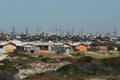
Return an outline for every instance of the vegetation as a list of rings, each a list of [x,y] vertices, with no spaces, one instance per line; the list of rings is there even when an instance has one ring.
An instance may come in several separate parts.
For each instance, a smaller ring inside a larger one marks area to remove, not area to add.
[[[61,63],[63,61],[75,62],[73,61],[75,60],[71,57],[62,57],[64,58],[60,58]]]
[[[10,66],[6,66],[0,65],[0,80],[14,80],[14,75],[18,73],[18,70],[14,67]]]
[[[120,67],[119,69],[120,63],[120,57],[116,58],[107,58],[99,60],[95,59],[92,58],[88,56],[83,56],[85,57],[81,57],[80,59],[77,59],[75,63],[68,65],[65,66],[59,69],[58,72],[62,73],[64,75],[70,75],[76,73],[76,72],[83,75],[83,74],[87,75],[85,74],[90,75],[99,75],[97,76],[102,75],[110,75],[114,76],[115,75],[119,75],[120,73]]]
[[[101,77],[102,75],[104,79],[105,80],[119,80],[120,76],[119,77],[120,73],[120,57],[114,58],[113,57],[111,58],[96,59],[89,56],[85,56],[81,57],[75,60],[75,62],[74,60],[72,64],[67,65],[60,68],[55,72],[48,72],[40,74],[35,74],[24,79],[22,80],[34,80],[32,79],[39,80],[88,80],[92,77],[96,77],[96,76],[101,78]]]
[[[31,67],[27,64],[31,64],[33,62],[41,61],[47,63],[55,63],[59,62],[68,61],[72,63],[68,65],[66,65],[60,68],[56,71],[41,73],[33,74],[28,76],[27,78],[23,79],[24,80],[88,80],[92,77],[99,77],[104,76],[102,77],[106,79],[104,80],[119,80],[120,76],[120,57],[109,57],[97,58],[92,56],[92,57],[87,55],[87,56],[81,53],[76,53],[74,57],[70,57],[66,56],[57,58],[59,57],[57,56],[55,57],[40,55],[37,57],[33,57],[29,55],[25,54],[13,53],[8,55],[9,58],[5,59],[1,61],[0,62],[1,63],[0,68],[0,80],[14,80],[14,75],[19,71],[16,69],[24,69],[29,68]],[[78,55],[77,57],[75,56]],[[95,55],[98,56],[100,55]]]
[[[57,75],[53,75],[57,73],[53,72],[47,72],[45,73],[39,73],[32,75],[27,76],[29,77],[22,79],[25,80],[61,80],[61,78],[56,76]]]
[[[76,57],[79,56],[83,56],[84,54],[85,53],[77,52],[73,52],[75,53],[71,53],[69,54]]]
[[[24,68],[24,69],[29,67],[29,65],[28,64],[36,60],[31,58],[32,59],[27,58],[29,59],[16,58],[18,59],[5,59],[1,61],[0,62],[1,63],[2,63],[6,66],[12,66],[18,68],[18,69],[23,68]]]
[[[15,53],[11,53],[7,56],[10,57],[23,57],[30,58],[34,58],[30,56],[31,55],[25,54],[24,54],[16,52],[17,53],[13,52]]]

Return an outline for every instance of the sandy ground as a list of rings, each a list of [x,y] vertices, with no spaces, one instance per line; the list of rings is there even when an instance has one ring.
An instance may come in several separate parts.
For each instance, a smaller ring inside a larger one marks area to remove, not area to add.
[[[6,56],[8,55],[3,54],[0,54],[0,60],[2,60],[8,57]]]

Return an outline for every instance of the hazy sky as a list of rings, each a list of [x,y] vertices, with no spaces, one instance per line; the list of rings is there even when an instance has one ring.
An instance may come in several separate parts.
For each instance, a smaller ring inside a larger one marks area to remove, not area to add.
[[[60,24],[61,26],[63,31],[70,31],[74,28],[74,32],[79,32],[81,28],[83,28],[85,33],[96,32],[96,31],[101,32],[113,32],[115,26],[116,27],[117,27],[118,32],[120,32],[120,0],[0,0],[0,30],[2,30],[10,32],[12,29],[12,27],[16,27],[16,31],[22,32],[22,31],[24,32],[26,27],[30,28],[29,29],[29,32],[35,32],[38,27],[39,30],[41,26],[42,31],[47,31],[49,32],[54,31],[55,28],[60,28]]]

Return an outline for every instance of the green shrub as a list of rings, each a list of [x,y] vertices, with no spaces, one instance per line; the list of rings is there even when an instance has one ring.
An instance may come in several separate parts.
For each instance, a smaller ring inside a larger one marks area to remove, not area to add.
[[[75,56],[83,56],[84,54],[80,52],[73,52],[75,53],[70,53],[70,55]]]
[[[89,75],[119,75],[120,73],[120,69],[119,65],[120,67],[120,62],[117,61],[120,61],[120,58],[107,58],[100,60],[94,59],[88,56],[83,56],[85,57],[82,57],[78,59],[73,63],[69,65],[66,65],[62,67],[59,69],[58,68],[58,72],[59,72],[63,75],[70,75],[77,72],[78,74],[79,76],[79,74],[86,75],[86,74]]]
[[[34,58],[30,56],[31,55],[21,53],[17,53],[13,52],[15,53],[11,53],[7,56],[10,57],[23,57],[30,58]]]
[[[0,80],[14,80],[14,75],[18,73],[18,71],[15,67],[7,66],[0,66]]]
[[[60,59],[61,63],[63,61],[65,61],[73,62],[75,60],[71,57],[64,57]]]
[[[10,65],[11,63],[12,62],[8,59],[3,59],[5,60],[0,61],[0,63],[3,63],[5,65]]]
[[[90,56],[82,56],[84,57],[80,57],[80,58],[75,61],[77,62],[90,62],[94,59]]]

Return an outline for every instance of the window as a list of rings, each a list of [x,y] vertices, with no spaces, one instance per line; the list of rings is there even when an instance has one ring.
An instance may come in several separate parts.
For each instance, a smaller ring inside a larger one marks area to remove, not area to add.
[[[3,48],[3,46],[0,46],[0,48]]]
[[[40,48],[40,50],[48,50],[48,46],[39,46]]]

